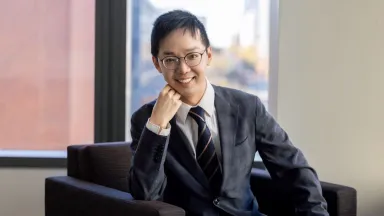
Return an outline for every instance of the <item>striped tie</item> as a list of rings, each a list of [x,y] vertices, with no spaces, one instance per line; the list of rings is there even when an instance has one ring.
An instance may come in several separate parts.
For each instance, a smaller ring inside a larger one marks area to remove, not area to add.
[[[205,121],[204,116],[204,110],[200,107],[194,107],[189,111],[189,115],[195,120],[198,126],[198,142],[196,146],[196,158],[200,166],[208,180],[209,183],[212,190],[215,194],[219,193],[221,184],[222,174],[219,164],[219,161],[215,149],[210,131]]]

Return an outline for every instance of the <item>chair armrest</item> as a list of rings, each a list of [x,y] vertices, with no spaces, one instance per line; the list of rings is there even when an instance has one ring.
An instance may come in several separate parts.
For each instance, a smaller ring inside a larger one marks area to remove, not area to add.
[[[330,215],[345,216],[357,216],[357,191],[353,188],[347,186],[334,184],[326,182],[321,182],[323,192],[323,196],[324,196],[328,204],[328,211]]]
[[[289,195],[285,189],[280,186],[278,182],[272,181],[268,171],[254,168],[251,174],[251,188],[260,205],[262,212],[268,215],[294,215],[294,209],[290,201]],[[330,216],[357,216],[357,199],[356,190],[353,188],[341,185],[334,184],[326,182],[321,182],[321,184],[323,195],[327,202]]]
[[[50,177],[45,180],[45,208],[46,216],[103,216],[107,215],[116,216],[125,216],[129,215],[136,216],[184,216],[185,212],[183,209],[160,201],[144,201],[134,200],[132,196],[128,193],[88,182],[74,178],[65,176],[58,177]]]

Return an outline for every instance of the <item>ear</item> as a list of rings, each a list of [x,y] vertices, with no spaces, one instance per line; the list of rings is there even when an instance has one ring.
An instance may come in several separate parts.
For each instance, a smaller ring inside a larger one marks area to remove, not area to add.
[[[155,67],[157,69],[159,73],[162,73],[158,58],[154,56],[152,56],[152,60]]]
[[[207,51],[208,60],[207,65],[209,66],[212,60],[212,54],[213,56],[212,52],[212,48],[210,47],[208,47],[206,53]]]

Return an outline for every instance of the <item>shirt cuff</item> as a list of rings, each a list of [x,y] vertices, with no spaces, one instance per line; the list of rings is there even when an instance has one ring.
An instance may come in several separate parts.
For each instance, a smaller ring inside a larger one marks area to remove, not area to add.
[[[161,127],[150,122],[148,118],[148,120],[146,125],[147,129],[148,129],[154,133],[155,133],[162,136],[168,136],[170,133],[171,127],[172,126],[168,123],[166,128],[161,128]]]

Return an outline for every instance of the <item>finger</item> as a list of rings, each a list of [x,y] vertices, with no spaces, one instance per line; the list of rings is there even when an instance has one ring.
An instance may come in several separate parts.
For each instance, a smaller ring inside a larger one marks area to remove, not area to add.
[[[165,86],[163,89],[164,92],[167,92],[172,89],[168,84],[166,85]]]
[[[169,90],[171,90],[171,87],[168,85],[166,85],[162,90],[160,94],[164,96],[168,94]]]
[[[173,97],[175,94],[176,93],[175,90],[171,89],[168,91],[168,95],[171,97]]]
[[[175,93],[173,96],[173,98],[179,100],[181,97],[182,96],[178,93]]]

